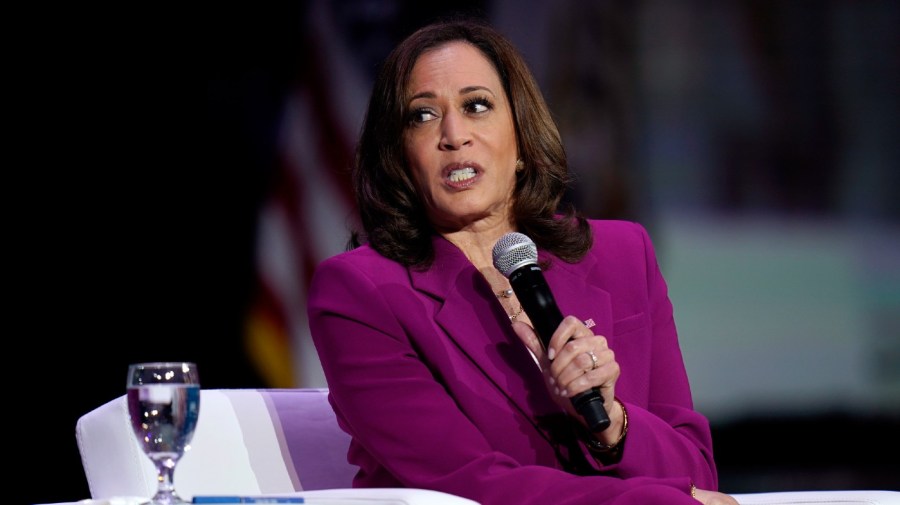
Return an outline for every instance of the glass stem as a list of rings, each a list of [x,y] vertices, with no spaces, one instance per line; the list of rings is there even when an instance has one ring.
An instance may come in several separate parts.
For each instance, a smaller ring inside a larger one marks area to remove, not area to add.
[[[155,463],[157,470],[157,475],[158,485],[157,492],[153,499],[153,503],[181,503],[180,499],[175,493],[175,489],[173,479],[174,471],[177,462],[176,458],[167,457],[156,460]]]
[[[170,493],[174,491],[173,478],[173,469],[161,464],[158,468],[158,492],[166,494]]]

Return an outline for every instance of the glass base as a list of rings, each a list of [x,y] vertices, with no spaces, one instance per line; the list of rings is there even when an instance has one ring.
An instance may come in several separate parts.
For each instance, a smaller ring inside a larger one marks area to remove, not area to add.
[[[176,494],[174,493],[158,493],[148,501],[141,504],[142,505],[173,505],[190,504],[191,502],[185,500]]]

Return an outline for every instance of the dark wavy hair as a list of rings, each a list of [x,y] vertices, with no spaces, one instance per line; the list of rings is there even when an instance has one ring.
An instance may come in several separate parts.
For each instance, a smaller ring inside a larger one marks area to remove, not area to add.
[[[540,247],[568,262],[575,262],[582,258],[592,243],[590,227],[584,217],[571,204],[559,205],[571,179],[559,132],[536,82],[521,55],[504,36],[480,20],[465,19],[439,22],[420,28],[398,45],[383,63],[375,82],[357,148],[353,179],[356,198],[364,233],[353,232],[347,248],[354,248],[366,242],[379,253],[404,265],[427,268],[434,258],[431,238],[434,232],[407,166],[403,144],[404,131],[409,125],[409,79],[417,59],[424,53],[455,41],[464,41],[479,49],[496,69],[512,109],[520,158],[525,166],[518,172],[514,193],[513,218],[518,231],[527,235]]]

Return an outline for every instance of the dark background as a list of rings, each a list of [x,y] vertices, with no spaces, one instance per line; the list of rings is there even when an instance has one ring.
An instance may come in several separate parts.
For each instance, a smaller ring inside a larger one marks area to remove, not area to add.
[[[89,497],[73,433],[78,416],[124,393],[125,373],[129,362],[179,359],[197,361],[206,388],[266,387],[244,350],[242,324],[251,297],[256,213],[277,166],[274,134],[284,95],[302,72],[302,27],[312,3],[300,2],[284,6],[213,6],[190,13],[143,10],[58,10],[28,15],[20,50],[31,49],[12,79],[25,100],[11,99],[16,109],[25,109],[11,143],[22,167],[13,177],[10,248],[14,253],[11,317],[17,323],[8,335],[7,374],[16,392],[5,424],[18,449],[10,451],[14,471],[6,495],[11,504],[71,501]],[[898,489],[897,417],[836,409],[834,413],[784,418],[761,416],[713,426],[722,490],[735,492],[817,489]],[[384,55],[379,52],[423,21],[443,12],[414,2],[372,2],[387,9],[371,20],[348,15],[373,63]],[[784,48],[828,39],[801,34],[780,46],[765,36],[779,23],[777,2],[735,2],[748,9],[770,61],[787,80],[795,62]],[[828,181],[828,159],[797,160],[798,149],[779,150],[775,141],[767,151],[774,175],[783,175],[782,195],[789,194],[817,166]],[[607,194],[593,211],[596,215],[652,218],[621,181],[618,196]],[[831,182],[808,198],[771,199],[770,207],[782,211],[835,212]],[[740,170],[724,177],[728,205],[761,205],[740,183]],[[896,37],[876,49],[889,61],[887,80],[897,85]],[[629,20],[637,8],[626,2],[587,2]],[[839,143],[840,135],[825,124],[810,131],[819,146]],[[785,2],[804,13],[844,5],[840,2]],[[873,212],[871,218],[897,223],[897,200]],[[885,16],[897,17],[897,2],[862,2]],[[492,2],[469,2],[456,8],[491,13]],[[628,57],[628,37],[619,41],[619,56]],[[337,5],[358,8],[366,2],[345,2]]]

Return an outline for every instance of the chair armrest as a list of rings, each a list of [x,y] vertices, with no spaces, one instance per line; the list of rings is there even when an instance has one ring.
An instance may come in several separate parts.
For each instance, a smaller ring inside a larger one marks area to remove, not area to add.
[[[817,504],[840,505],[900,505],[900,492],[876,490],[841,490],[837,491],[808,491],[731,494],[741,505],[810,505]]]

